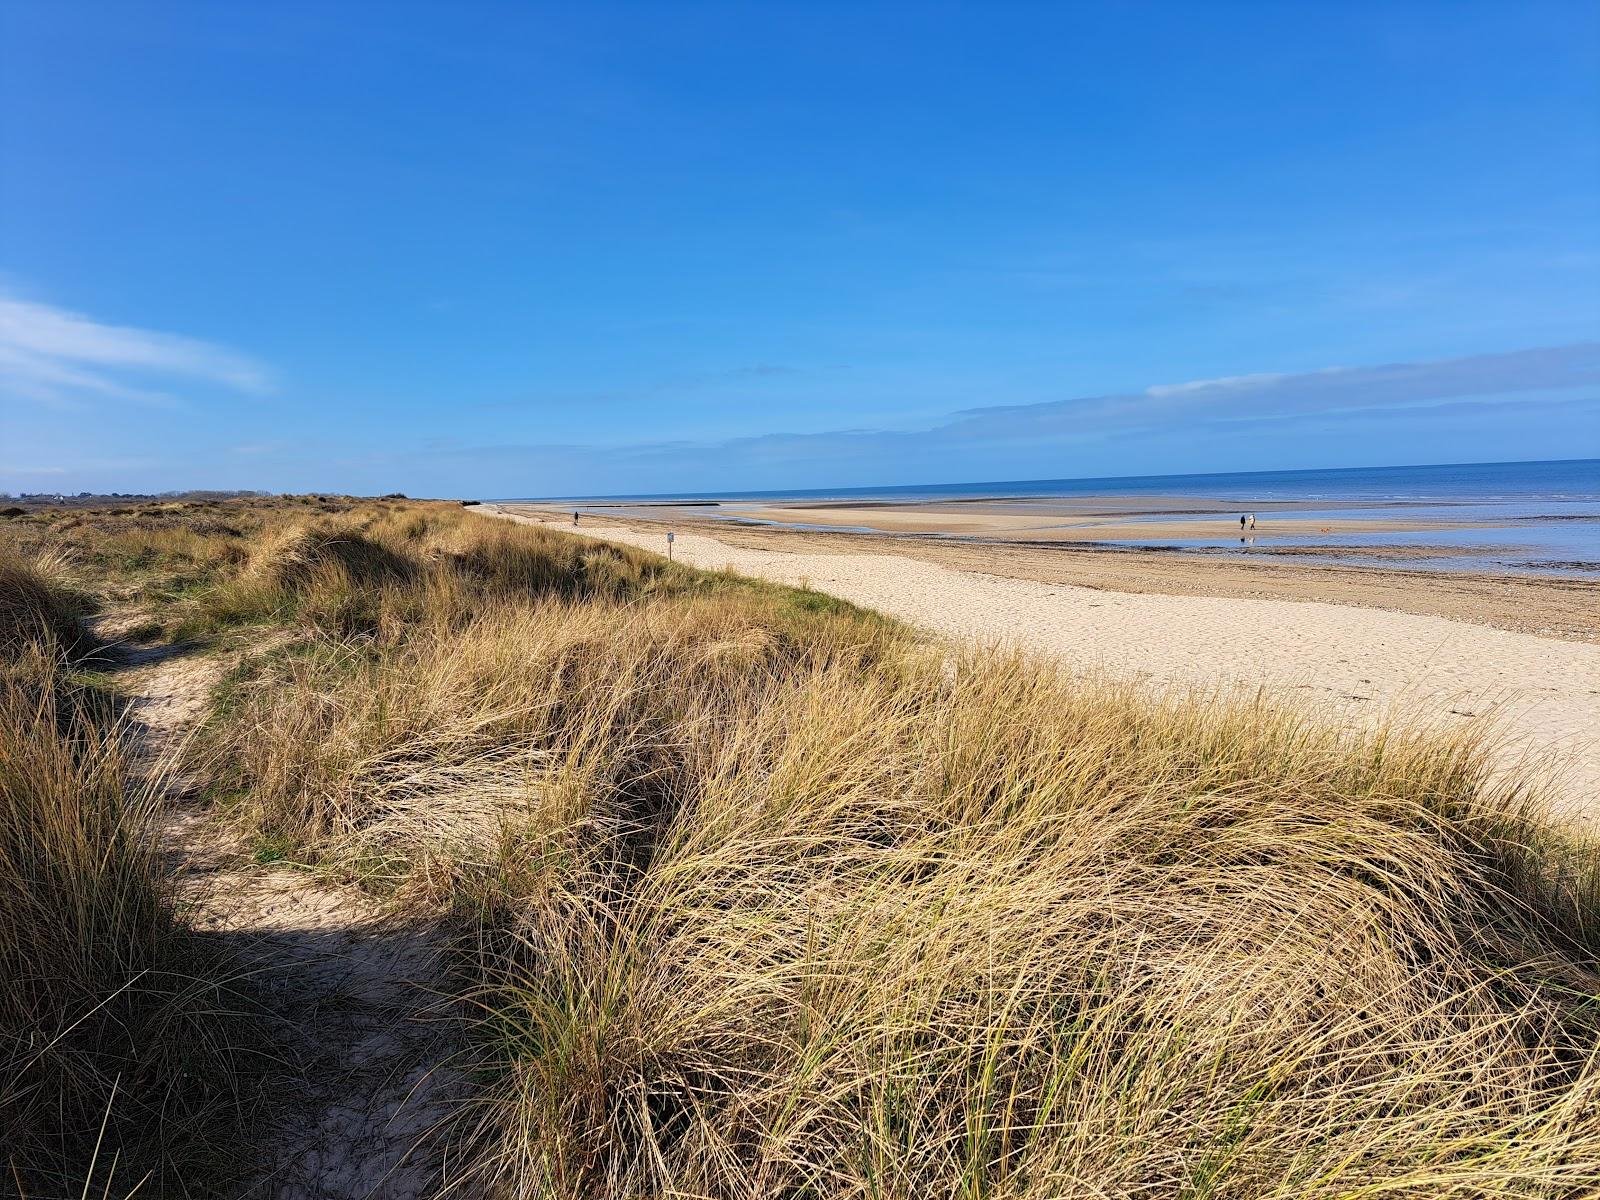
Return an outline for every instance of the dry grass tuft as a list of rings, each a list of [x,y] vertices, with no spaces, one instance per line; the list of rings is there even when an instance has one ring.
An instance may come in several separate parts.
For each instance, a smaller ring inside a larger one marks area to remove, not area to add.
[[[64,561],[59,554],[46,554],[30,557],[5,551],[0,546],[0,662],[15,661],[36,646],[48,645],[78,657],[90,651],[94,641],[83,627],[83,619],[95,609],[93,599],[73,583],[66,574]]]

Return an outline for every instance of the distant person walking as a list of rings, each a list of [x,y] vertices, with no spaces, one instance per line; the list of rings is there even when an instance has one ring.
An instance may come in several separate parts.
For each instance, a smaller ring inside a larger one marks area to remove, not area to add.
[[[1256,514],[1252,513],[1249,516],[1249,529],[1253,531],[1256,527]]]
[[[573,516],[573,523],[575,526],[579,524],[579,517],[580,515],[578,511],[574,511]]]
[[[1243,514],[1240,515],[1239,522],[1241,533],[1245,530],[1247,522],[1247,516]]]

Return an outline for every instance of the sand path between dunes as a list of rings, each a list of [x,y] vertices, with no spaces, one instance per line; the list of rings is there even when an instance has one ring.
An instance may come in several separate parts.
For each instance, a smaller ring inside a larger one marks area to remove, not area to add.
[[[258,1200],[423,1200],[441,1193],[443,1129],[463,1093],[463,1081],[450,1062],[458,1048],[432,1010],[443,983],[443,934],[433,924],[387,913],[369,896],[295,870],[255,863],[236,832],[190,794],[195,782],[182,770],[183,743],[210,710],[215,687],[231,663],[170,646],[141,650],[119,641],[116,616],[99,621],[97,631],[113,643],[124,690],[129,694],[134,773],[155,782],[163,796],[158,833],[195,928],[226,940],[269,1011],[280,1069],[261,1082],[277,1118],[258,1128],[262,1163],[243,1193]]]
[[[1489,628],[1439,617],[1318,602],[1124,593],[961,571],[901,555],[795,553],[730,546],[702,533],[678,533],[674,548],[677,561],[824,591],[944,636],[1059,655],[1076,668],[1144,681],[1156,687],[1264,688],[1312,702],[1346,719],[1373,720],[1392,713],[1420,722],[1492,728],[1498,762],[1504,769],[1537,770],[1552,779],[1557,810],[1600,831],[1600,646]],[[586,521],[575,533],[665,552],[665,534]],[[486,515],[538,521],[485,504]]]

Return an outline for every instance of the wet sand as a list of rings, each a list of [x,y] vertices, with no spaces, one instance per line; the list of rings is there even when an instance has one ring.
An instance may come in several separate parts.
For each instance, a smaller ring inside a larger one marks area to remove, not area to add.
[[[892,615],[938,635],[1056,655],[1076,668],[1166,687],[1266,691],[1327,709],[1336,718],[1368,725],[1395,714],[1409,722],[1484,730],[1493,737],[1501,770],[1549,779],[1556,808],[1587,823],[1600,820],[1600,586],[1592,582],[1488,577],[1463,580],[1424,573],[1210,561],[1194,556],[945,542],[700,523],[678,523],[675,555],[681,562],[815,588]],[[576,532],[660,551],[667,547],[661,524],[586,517]],[[531,506],[484,506],[521,518],[571,530],[570,518]],[[1553,627],[1542,633],[1517,628],[1534,610]],[[1458,609],[1465,621],[1429,609]]]
[[[1319,534],[1414,533],[1464,528],[1493,528],[1481,523],[1333,517],[1306,518],[1292,511],[1258,509],[1256,527],[1240,526],[1237,510],[1219,510],[1202,515],[1153,507],[1133,511],[1110,504],[1030,505],[1011,502],[974,503],[839,505],[812,506],[728,504],[718,510],[727,517],[788,525],[827,526],[883,532],[941,534],[1068,542],[1149,541],[1247,536],[1275,537],[1311,537]]]

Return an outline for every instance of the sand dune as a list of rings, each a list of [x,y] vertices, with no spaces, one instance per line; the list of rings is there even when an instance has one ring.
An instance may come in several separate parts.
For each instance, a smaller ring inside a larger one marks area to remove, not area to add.
[[[675,556],[689,565],[734,571],[789,584],[803,584],[895,616],[938,634],[1060,655],[1076,667],[1140,679],[1154,686],[1260,688],[1314,702],[1343,717],[1369,721],[1392,712],[1440,724],[1489,724],[1496,734],[1500,763],[1533,766],[1551,775],[1561,810],[1600,827],[1600,648],[1422,615],[1315,602],[1121,593],[957,570],[902,555],[792,553],[730,546],[702,533],[678,533]],[[665,551],[664,533],[585,523],[584,535]]]

